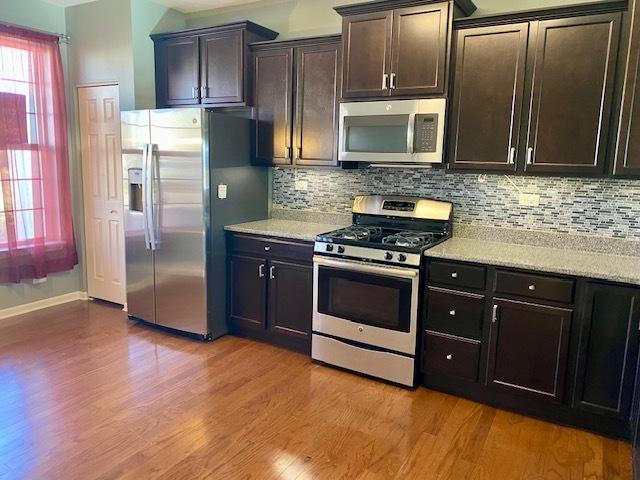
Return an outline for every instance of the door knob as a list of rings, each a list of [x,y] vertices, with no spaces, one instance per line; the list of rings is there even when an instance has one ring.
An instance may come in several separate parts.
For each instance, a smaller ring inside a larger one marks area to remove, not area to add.
[[[448,360],[452,360],[453,356],[452,354],[448,354],[447,356],[446,354],[446,359]]]
[[[536,290],[536,286],[532,284],[533,285],[531,285],[528,287],[530,291],[534,291]]]
[[[456,278],[458,277],[458,273],[456,272],[452,272],[451,275],[452,278]]]
[[[117,210],[110,210],[110,214],[114,215],[118,213]]]
[[[450,310],[449,314],[452,316],[455,316],[456,314],[456,310]]]
[[[364,332],[364,327],[362,326],[358,326],[358,330],[360,333]]]

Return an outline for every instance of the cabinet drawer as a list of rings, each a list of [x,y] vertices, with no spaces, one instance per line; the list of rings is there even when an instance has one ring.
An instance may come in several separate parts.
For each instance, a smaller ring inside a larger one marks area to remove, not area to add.
[[[429,287],[427,295],[426,328],[448,334],[479,339],[481,335],[482,323],[484,312],[485,296]]]
[[[432,373],[463,378],[472,381],[477,381],[478,374],[480,347],[480,343],[476,341],[467,340],[450,337],[428,332],[425,337],[424,356],[424,369],[427,374]]]
[[[499,293],[552,301],[563,303],[572,303],[573,299],[575,283],[574,279],[567,279],[549,276],[535,274],[521,273],[498,270],[496,273],[495,292]]]
[[[485,287],[485,277],[486,271],[485,267],[479,266],[465,265],[453,263],[436,261],[431,261],[429,269],[429,282],[469,288],[482,289]]]
[[[305,262],[311,262],[313,257],[313,244],[298,243],[260,237],[255,237],[243,235],[233,235],[230,240],[231,244],[230,247],[231,251],[241,253],[247,253],[269,257],[276,257],[297,260]]]

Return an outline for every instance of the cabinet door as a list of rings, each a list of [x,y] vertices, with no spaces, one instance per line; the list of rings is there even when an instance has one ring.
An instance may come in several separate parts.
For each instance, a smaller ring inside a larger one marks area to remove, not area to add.
[[[242,31],[221,32],[205,35],[200,38],[201,78],[201,102],[208,104],[217,104],[238,103],[244,101],[243,79],[243,67],[244,63]]]
[[[389,95],[389,76],[391,56],[391,47],[393,16],[393,11],[388,11],[344,17],[343,22],[343,81],[342,98],[365,97],[380,97]]]
[[[292,164],[292,109],[293,91],[292,87],[293,75],[293,50],[288,48],[254,52],[254,93],[256,128],[255,126],[256,143],[255,147],[257,164],[270,165]]]
[[[629,3],[630,4],[631,20],[631,35],[628,54],[626,58],[624,88],[620,117],[620,124],[616,148],[614,175],[640,175],[640,43],[640,4],[637,0]]]
[[[621,14],[616,13],[543,21],[539,22],[535,48],[531,97],[525,170],[535,172],[604,173],[609,129]]]
[[[166,39],[158,41],[155,46],[156,64],[156,83],[157,107],[162,107],[199,104],[199,75],[198,36]]]
[[[577,381],[574,397],[574,405],[583,409],[623,419],[628,418],[632,397],[638,351],[638,328],[640,321],[640,290],[590,282],[587,287],[584,315],[581,327]]]
[[[456,30],[454,40],[455,58],[452,113],[450,125],[449,167],[454,169],[515,170],[521,121],[526,63],[526,52],[529,27],[527,23]]]
[[[267,263],[264,259],[235,255],[230,257],[229,274],[229,299],[230,317],[232,321],[242,327],[266,328],[266,277]]]
[[[494,300],[493,316],[490,328],[490,334],[487,379],[487,383],[502,390],[519,393],[534,398],[560,402],[563,396],[567,359],[567,353],[572,310],[513,301]]]
[[[339,82],[341,71],[341,59],[340,44],[330,44],[301,47],[296,50],[296,106],[294,135],[295,141],[295,163],[299,165],[337,165],[337,145]]]
[[[447,64],[447,53],[449,41],[449,2],[394,10],[392,50],[390,77],[391,95],[403,96],[412,95],[422,96],[427,95],[441,94],[445,92]]]
[[[268,327],[271,332],[279,337],[280,341],[302,350],[308,350],[310,346],[310,340],[312,319],[313,289],[313,266],[303,265],[273,260],[269,263],[269,302]]]

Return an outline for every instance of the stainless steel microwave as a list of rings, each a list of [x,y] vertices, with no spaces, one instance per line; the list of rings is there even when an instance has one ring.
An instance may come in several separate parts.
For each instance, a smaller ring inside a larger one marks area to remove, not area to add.
[[[443,159],[446,101],[443,97],[432,99],[352,102],[340,104],[339,146],[339,160],[385,164],[428,164],[441,163]]]

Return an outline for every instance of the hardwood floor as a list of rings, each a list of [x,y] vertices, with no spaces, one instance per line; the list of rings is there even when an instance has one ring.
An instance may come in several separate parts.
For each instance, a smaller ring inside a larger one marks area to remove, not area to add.
[[[311,363],[309,357],[231,336],[207,344],[167,334],[129,322],[117,308],[95,302],[75,302],[0,322],[0,478],[5,479],[269,479],[578,479],[631,479],[631,455],[629,445],[571,428],[561,427],[422,388],[410,391]]]

